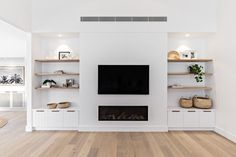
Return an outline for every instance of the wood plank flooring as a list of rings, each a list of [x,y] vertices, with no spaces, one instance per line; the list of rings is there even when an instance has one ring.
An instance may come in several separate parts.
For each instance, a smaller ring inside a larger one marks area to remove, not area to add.
[[[76,131],[40,131],[29,133],[24,132],[25,126],[25,112],[0,112],[0,116],[9,119],[9,123],[4,128],[0,129],[0,157],[236,157],[236,145],[228,140],[212,132],[180,132],[158,133],[113,133],[98,133],[92,132],[84,133],[80,133]]]

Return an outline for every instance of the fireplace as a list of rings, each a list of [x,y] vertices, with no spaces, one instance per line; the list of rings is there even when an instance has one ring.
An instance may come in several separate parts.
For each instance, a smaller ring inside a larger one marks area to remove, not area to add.
[[[98,109],[98,117],[99,121],[148,121],[148,106],[99,106]]]

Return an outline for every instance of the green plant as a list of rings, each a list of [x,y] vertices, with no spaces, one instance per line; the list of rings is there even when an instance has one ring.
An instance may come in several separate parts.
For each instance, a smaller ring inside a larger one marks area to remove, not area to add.
[[[46,79],[43,83],[44,85],[48,83],[52,83],[55,84],[57,83],[53,80]]]
[[[195,77],[196,82],[203,82],[203,77],[204,73],[203,70],[203,66],[196,64],[189,66],[189,72],[192,74],[194,74],[194,79]]]

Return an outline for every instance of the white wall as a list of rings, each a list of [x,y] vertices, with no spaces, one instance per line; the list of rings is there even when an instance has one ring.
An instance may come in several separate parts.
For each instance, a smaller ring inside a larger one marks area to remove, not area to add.
[[[1,45],[0,50],[0,57],[4,57],[2,58],[9,57],[23,57],[23,59],[26,55],[27,37],[27,33],[26,33],[15,27],[0,20],[0,41]]]
[[[167,130],[167,62],[166,58],[167,44],[167,33],[80,33],[80,56],[81,60],[80,65],[80,70],[81,74],[80,79],[81,86],[80,91],[80,101],[79,105],[81,110],[80,113],[80,130],[85,131],[99,130],[106,131],[147,131],[163,131]],[[132,95],[134,96],[126,95],[97,95],[98,79],[97,81],[98,75],[97,66],[100,64],[122,64],[135,65],[139,64],[144,65],[150,65],[150,95]],[[98,105],[149,105],[149,122],[98,122]]]
[[[236,14],[235,7],[236,1],[232,0],[219,0],[219,20],[218,27],[219,25],[219,30],[216,34],[211,40],[210,50],[212,58],[214,58],[214,70],[216,93],[216,123],[217,131],[227,137],[236,142],[236,127],[235,123],[236,115],[235,113],[236,109],[235,98],[236,76],[236,72],[235,70],[236,64],[235,60],[236,56],[235,50],[236,20],[232,16]]]
[[[161,23],[155,24],[131,24],[124,23],[104,25],[102,24],[94,24],[93,29],[94,30],[98,29],[107,31],[109,30],[113,31],[123,27],[127,31],[132,31],[137,30],[137,32],[149,30],[150,28],[158,30],[160,32],[209,32],[216,31],[216,5],[215,0],[196,0],[198,1],[188,0],[140,0],[139,1],[133,0],[98,0],[100,1],[92,0],[44,0],[33,0],[33,9],[32,7],[33,15],[32,28],[34,32],[40,32],[44,31],[53,32],[73,32],[80,31],[84,25],[80,26],[80,16],[168,16],[168,23],[166,24]]]
[[[31,0],[1,0],[0,3],[0,19],[5,21],[21,29],[26,31],[30,31],[31,27]]]

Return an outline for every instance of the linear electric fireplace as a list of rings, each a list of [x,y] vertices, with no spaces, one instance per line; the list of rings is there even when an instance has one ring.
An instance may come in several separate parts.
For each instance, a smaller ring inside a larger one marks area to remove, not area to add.
[[[148,106],[99,106],[98,111],[98,117],[99,121],[148,121]]]

